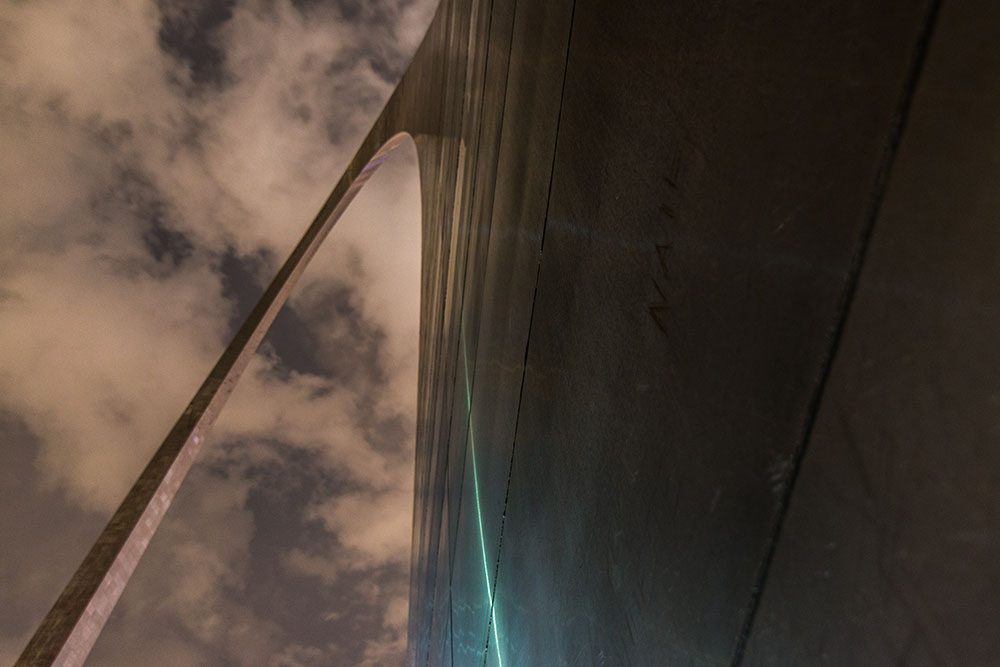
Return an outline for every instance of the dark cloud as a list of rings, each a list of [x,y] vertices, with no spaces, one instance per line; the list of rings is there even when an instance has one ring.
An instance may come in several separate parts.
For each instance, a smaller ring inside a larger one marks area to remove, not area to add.
[[[220,31],[232,17],[237,0],[160,0],[157,4],[161,14],[157,39],[161,48],[184,64],[189,74],[190,82],[196,88],[204,86],[221,87],[232,80],[233,75],[226,67],[226,53],[220,42]]]
[[[311,285],[296,301],[296,305],[288,305],[280,311],[264,340],[277,359],[275,371],[285,378],[291,373],[309,373],[349,385],[361,383],[370,386],[376,386],[385,382],[385,371],[381,364],[382,350],[386,337],[380,326],[367,318],[360,307],[364,297],[355,285],[339,280],[330,280]],[[264,267],[273,264],[273,259],[264,248],[249,256],[239,256],[231,247],[223,255],[220,262],[225,294],[236,302],[229,322],[233,333],[248,315],[266,287],[260,277]],[[308,316],[303,316],[302,309],[309,310]]]
[[[107,123],[101,122],[101,118],[93,118],[90,123],[92,134],[99,146],[109,153],[115,153],[125,148],[134,135],[132,122],[123,119]]]
[[[163,276],[177,269],[194,253],[195,247],[193,240],[176,228],[176,213],[150,177],[126,158],[112,168],[112,179],[103,190],[92,194],[91,205],[97,217],[106,225],[124,225],[135,230],[150,261],[136,261],[120,263],[121,269],[127,271],[139,268],[152,275]],[[122,130],[122,122],[103,127],[97,133],[103,137],[109,135],[116,138],[101,141],[121,157],[123,147],[131,133]]]
[[[265,289],[263,276],[266,267],[274,266],[276,259],[274,254],[267,249],[261,248],[250,254],[239,254],[233,247],[227,247],[218,260],[224,296],[234,304],[229,319],[230,335],[234,334],[238,328],[247,317]]]
[[[319,10],[336,12],[340,20],[344,21],[350,24],[374,24],[381,25],[387,28],[391,27],[395,12],[392,6],[377,0],[368,1],[360,0],[292,0],[292,5],[307,16]]]
[[[163,218],[159,216],[148,217],[148,227],[141,236],[146,248],[157,263],[176,267],[193,253],[194,246],[191,240],[182,233],[167,227],[163,222]]]
[[[339,65],[353,67],[362,62],[368,64],[374,73],[387,83],[394,84],[401,76],[412,55],[406,45],[400,45],[395,33],[399,29],[402,13],[414,2],[389,2],[374,0],[293,0],[292,4],[304,15],[308,17],[321,13],[336,15],[341,22],[349,25],[363,35],[358,47],[341,53],[331,65],[331,69]]]
[[[336,539],[317,521],[304,519],[306,507],[355,487],[348,476],[331,475],[316,454],[277,444],[281,458],[249,469],[246,474],[253,484],[246,506],[253,513],[256,530],[250,546],[251,557],[249,579],[259,584],[248,589],[248,602],[262,614],[287,627],[295,627],[297,643],[324,650],[333,637],[343,638],[349,636],[323,618],[323,611],[337,608],[345,612],[358,606],[352,602],[352,588],[358,581],[342,581],[332,586],[317,586],[314,577],[276,572],[275,567],[290,548],[305,548],[322,553],[337,547]],[[338,641],[346,664],[358,664],[364,642],[356,633],[354,641]]]
[[[380,326],[363,315],[363,295],[356,286],[339,281],[329,281],[322,284],[312,284],[302,291],[294,306],[277,317],[285,318],[280,327],[277,319],[270,339],[283,363],[291,369],[307,361],[301,350],[295,350],[303,344],[311,346],[313,366],[332,378],[349,384],[378,385],[385,381],[385,373],[381,362],[386,335]],[[310,336],[304,340],[305,332],[311,332]]]
[[[100,513],[84,511],[57,488],[47,485],[39,471],[40,442],[20,417],[0,410],[0,432],[3,436],[3,444],[0,448],[0,505],[4,510],[0,515],[0,533],[3,544],[0,561],[0,588],[3,592],[4,603],[0,607],[0,627],[10,643],[21,644],[30,636],[35,620],[45,613],[58,594],[64,580],[69,577],[75,567],[63,554],[67,553],[81,559],[106,520]],[[25,520],[25,516],[44,518],[38,521]]]

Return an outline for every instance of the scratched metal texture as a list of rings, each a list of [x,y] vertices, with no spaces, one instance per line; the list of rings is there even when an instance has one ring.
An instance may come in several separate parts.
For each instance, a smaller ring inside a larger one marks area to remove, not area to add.
[[[1000,6],[984,0],[957,0],[943,3],[853,303],[763,596],[747,654],[746,664],[1000,665],[1000,637],[993,627],[1000,614],[1000,360],[1000,110]]]
[[[915,164],[925,157],[903,140],[938,14],[935,2],[703,3],[583,0],[541,3],[495,1],[475,8],[489,58],[473,67],[471,98],[481,99],[479,160],[465,152],[459,178],[474,178],[472,203],[456,205],[462,298],[447,327],[458,328],[447,383],[452,403],[436,413],[447,431],[417,447],[441,464],[418,485],[417,501],[434,529],[416,540],[409,657],[418,665],[516,665],[809,664],[824,661],[822,638],[832,621],[797,588],[811,562],[787,548],[786,511],[795,519],[809,508],[834,517],[841,500],[795,480],[804,460],[808,474],[814,426],[832,400],[824,391],[849,317],[873,229],[877,232],[896,158]],[[941,546],[930,529],[914,537],[939,559],[930,601],[994,613],[998,598],[975,587],[996,581],[996,515],[984,509],[951,546]],[[850,606],[832,609],[857,637],[881,642],[885,598],[867,596],[866,616]],[[997,306],[995,254],[983,251],[973,271],[983,302]],[[992,335],[990,310],[968,326],[967,360],[978,357]],[[992,647],[964,616],[947,626],[955,644]],[[986,413],[981,412],[978,430],[948,427],[969,452],[983,450]],[[967,511],[986,502],[988,472],[982,471],[977,496],[962,495],[953,507]],[[840,664],[869,659],[861,640],[838,644]],[[930,66],[958,79],[970,64],[932,54]],[[873,537],[844,514],[842,539],[864,545]],[[939,330],[926,354],[952,329],[947,312],[929,313]],[[931,405],[926,419],[945,425],[955,405]],[[904,324],[872,333],[889,352]],[[936,245],[930,225],[908,244],[927,252]],[[951,558],[981,575],[965,579],[941,565]],[[835,599],[853,596],[858,581],[847,576]],[[926,448],[942,457],[951,448],[936,437]],[[879,316],[891,321],[896,303],[880,303]],[[989,370],[974,394],[985,401]],[[937,652],[942,659],[987,653]],[[960,90],[989,84],[983,74]],[[982,189],[955,194],[977,201]],[[963,378],[968,366],[955,365],[953,378]]]
[[[836,337],[871,217],[928,14],[924,2],[615,3],[575,1],[526,357],[503,512],[496,599],[500,657],[509,665],[727,664],[738,660],[745,631]]]

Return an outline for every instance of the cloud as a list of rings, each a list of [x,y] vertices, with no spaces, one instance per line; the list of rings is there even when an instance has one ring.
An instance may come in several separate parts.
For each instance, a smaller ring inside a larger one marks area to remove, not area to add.
[[[404,564],[408,561],[409,533],[410,528],[408,518],[395,511],[412,495],[412,489],[407,486],[393,488],[383,493],[356,492],[329,498],[310,509],[308,516],[321,521],[328,531],[338,536],[341,548],[346,548],[346,555],[354,565],[362,564],[367,567],[375,567],[392,563]]]
[[[273,658],[270,663],[271,667],[310,667],[327,664],[329,657],[324,651],[319,648],[311,646],[292,645],[284,648],[281,653]]]
[[[111,512],[225,345],[234,321],[248,306],[232,289],[231,277],[240,274],[242,294],[261,289],[319,207],[384,102],[430,19],[434,2],[389,3],[216,1],[208,2],[41,1],[9,4],[0,23],[0,193],[0,320],[0,408],[30,433],[16,451],[33,462],[29,496],[63,499],[13,510],[25,534],[6,556],[12,577],[35,578],[30,552],[42,548],[51,512],[101,518]],[[307,272],[276,335],[270,337],[234,396],[98,646],[100,664],[135,664],[138,655],[153,656],[162,664],[322,664],[317,655],[391,662],[403,654],[416,380],[419,199],[414,152],[409,148],[387,162],[345,216]],[[282,522],[302,537],[287,537],[262,499],[274,470],[301,471],[303,482],[287,478]],[[288,609],[269,617],[265,590],[303,590],[315,588],[300,598],[323,609],[306,609],[288,597]],[[8,655],[24,642],[24,624],[0,628],[0,651]],[[322,618],[342,589],[358,595],[351,614]],[[70,570],[82,555],[75,546],[55,549]],[[52,598],[24,603],[44,611]],[[265,527],[278,532],[287,544],[266,537]]]

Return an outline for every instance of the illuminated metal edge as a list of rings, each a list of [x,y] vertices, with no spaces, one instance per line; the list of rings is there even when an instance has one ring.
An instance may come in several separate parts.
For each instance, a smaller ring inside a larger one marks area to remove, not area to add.
[[[465,356],[465,372],[466,394],[469,417],[469,446],[473,476],[474,493],[479,540],[482,555],[485,584],[490,611],[489,616],[496,647],[499,667],[503,666],[502,654],[500,648],[494,591],[490,578],[480,498],[480,489],[478,477],[478,468],[476,459],[475,432],[472,416],[472,398],[468,372],[468,360]]]
[[[486,547],[477,460],[476,456],[475,435],[472,402],[472,383],[470,377],[467,345],[463,334],[462,351],[464,384],[468,423],[468,450],[471,457],[471,465],[477,530],[482,561],[486,598],[489,604],[489,626],[492,630],[493,638],[495,643],[498,666],[503,667],[502,653],[500,647],[498,625],[496,614],[495,589],[490,577],[488,552]],[[484,665],[487,658],[488,649],[484,647]]]

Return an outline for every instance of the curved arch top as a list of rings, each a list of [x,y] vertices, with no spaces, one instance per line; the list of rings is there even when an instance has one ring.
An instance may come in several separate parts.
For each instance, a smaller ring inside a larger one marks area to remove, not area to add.
[[[363,161],[360,169],[349,169],[306,231],[133,486],[18,659],[17,665],[82,665],[188,471],[209,431],[291,291],[330,231],[374,173],[397,147],[413,140],[407,132],[396,132],[372,153],[359,152],[354,161]]]
[[[79,665],[84,662],[198,452],[207,433],[303,271],[336,222],[385,159],[406,140],[416,144],[420,174],[423,229],[422,294],[429,294],[447,273],[439,267],[447,260],[448,243],[444,240],[451,219],[440,214],[449,210],[452,190],[441,185],[456,178],[452,166],[458,160],[456,139],[462,111],[448,98],[427,92],[456,84],[462,74],[464,47],[455,49],[470,33],[451,27],[466,25],[474,3],[443,0],[411,65],[324,204],[123,501],[19,657],[17,665]],[[440,307],[442,300],[421,300],[421,341],[440,333],[426,330],[427,311]],[[421,369],[429,361],[421,354]]]

